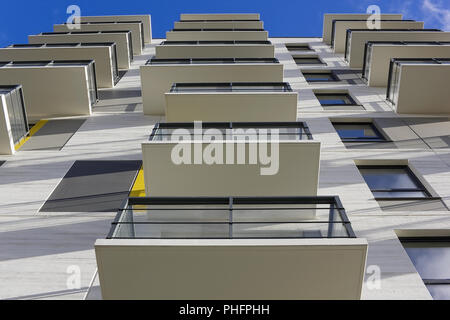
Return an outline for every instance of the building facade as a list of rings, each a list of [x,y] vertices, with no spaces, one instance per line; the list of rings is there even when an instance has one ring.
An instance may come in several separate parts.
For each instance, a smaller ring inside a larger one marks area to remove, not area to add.
[[[370,30],[366,22],[368,15],[325,14],[323,38],[272,38],[258,14],[182,14],[164,39],[151,38],[150,16],[84,17],[81,32],[70,32],[66,25],[55,25],[55,32],[32,37],[41,43],[32,50],[44,49],[50,43],[80,43],[82,34],[109,42],[113,34],[126,43],[115,57],[118,76],[109,88],[97,89],[94,62],[74,63],[85,75],[87,114],[68,108],[68,115],[45,114],[27,87],[34,85],[29,76],[24,83],[3,83],[0,73],[0,85],[22,85],[25,107],[36,104],[28,135],[11,155],[0,155],[0,222],[1,273],[4,278],[0,298],[22,299],[450,299],[450,225],[450,126],[447,83],[449,32],[426,29],[423,23],[402,19],[401,15],[381,15],[381,29]],[[40,67],[20,60],[0,67],[5,75]],[[59,93],[41,89],[47,100],[52,101]],[[226,161],[221,164],[216,156],[219,151]],[[239,150],[243,151],[243,163],[239,163]],[[2,100],[6,112],[8,103]]]

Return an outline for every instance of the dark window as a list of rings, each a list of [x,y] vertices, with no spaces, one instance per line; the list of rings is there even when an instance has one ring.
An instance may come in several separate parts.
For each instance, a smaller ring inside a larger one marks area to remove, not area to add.
[[[322,106],[334,106],[351,105],[355,106],[358,105],[354,99],[348,94],[346,93],[315,93],[316,96]]]
[[[297,65],[308,65],[319,64],[321,65],[325,64],[324,62],[319,59],[321,58],[315,57],[294,57],[294,61],[295,61]]]
[[[308,44],[287,44],[286,47],[288,51],[312,51]]]
[[[335,129],[343,142],[375,142],[386,141],[386,140],[376,127],[371,123],[332,123]]]
[[[403,246],[430,293],[435,300],[450,300],[450,238],[402,238],[401,241]]]
[[[375,198],[391,198],[395,199],[402,198],[428,198],[430,195],[422,184],[407,166],[358,166],[359,169],[365,181],[371,190]]]
[[[327,72],[318,72],[302,71],[302,73],[305,78],[308,82],[327,82],[340,81],[340,79],[332,72],[331,71]]]

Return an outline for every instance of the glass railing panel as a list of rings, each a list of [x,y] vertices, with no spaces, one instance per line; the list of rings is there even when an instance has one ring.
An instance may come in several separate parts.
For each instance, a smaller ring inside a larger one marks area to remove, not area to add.
[[[137,238],[150,239],[173,238],[177,239],[228,238],[324,238],[355,237],[350,224],[343,208],[339,207],[341,202],[334,197],[295,197],[293,198],[163,198],[162,202],[153,198],[130,198],[130,201],[139,201],[135,204],[131,204],[132,208],[121,210],[113,223],[109,238]]]
[[[350,57],[351,44],[352,34],[352,33],[347,31],[346,36],[346,40],[345,57],[346,61],[349,61]]]
[[[191,31],[207,31],[205,32],[212,31],[257,31],[262,32],[260,31],[265,31],[264,29],[260,29],[244,28],[199,28],[181,29],[177,29],[175,28],[170,31],[178,32]]]
[[[179,64],[189,64],[191,63],[190,59],[151,59],[146,62],[146,65],[156,65]]]
[[[117,47],[115,43],[111,44],[112,47],[111,54],[112,62],[111,60],[113,71],[114,84],[116,84],[118,82],[119,78],[119,72],[117,54]]]
[[[269,45],[272,43],[269,41],[241,41],[235,40],[237,41],[163,41],[159,44],[162,45],[230,45],[249,44],[247,45],[256,44],[265,44]]]
[[[291,87],[286,83],[239,83],[176,83],[172,85],[170,92],[235,92],[292,92]]]
[[[118,224],[112,238],[157,239],[188,239],[217,238],[229,238],[229,225],[224,223],[202,223],[204,224],[196,223],[189,224],[183,223],[155,223],[151,224]]]
[[[120,223],[116,224],[112,238],[153,239],[194,239],[211,238],[224,239],[255,238],[259,239],[270,238],[348,238],[349,234],[345,223],[322,223],[318,222],[304,223],[281,223],[232,223],[234,224],[226,223],[169,223]]]
[[[403,60],[400,59],[396,60],[396,63],[400,65],[407,64],[437,64],[440,62],[430,59],[419,59]]]
[[[450,64],[450,58],[439,58],[435,60],[439,61],[440,64]]]
[[[9,92],[5,93],[5,98],[8,110],[8,116],[11,128],[11,132],[14,144],[17,144],[23,138],[27,135],[29,130],[28,125],[24,103],[22,93],[22,89],[18,87],[13,89],[8,89]]]
[[[164,59],[152,58],[147,61],[145,65],[157,65],[176,64],[174,65],[181,64],[249,64],[256,63],[254,64],[266,63],[270,64],[275,63],[279,63],[278,59],[274,58],[213,58],[209,58],[176,59]]]
[[[241,223],[238,224],[233,224],[233,228],[232,232],[233,238],[335,238],[348,237],[348,233],[343,223]]]
[[[234,60],[238,63],[279,63],[278,59],[275,58],[271,59],[273,58],[266,59],[268,58],[237,58]]]
[[[241,91],[253,91],[274,92],[280,92],[278,91],[284,92],[291,91],[287,86],[283,85],[272,84],[268,85],[255,85],[251,84],[247,85],[242,84],[233,84],[232,89],[232,91],[240,92]]]
[[[43,67],[48,65],[52,61],[16,61],[12,62],[8,63],[10,64],[5,65],[5,67]]]
[[[343,220],[337,208],[332,208],[328,205],[304,204],[293,204],[289,205],[283,204],[277,205],[258,205],[233,205],[233,222],[255,222],[253,221],[267,222],[342,222]]]
[[[363,76],[365,79],[369,79],[370,66],[371,62],[372,56],[373,45],[367,45],[366,50],[365,60],[364,65]]]
[[[179,208],[173,208],[172,205],[166,205],[159,208],[151,207],[144,209],[128,209],[123,211],[119,222],[146,223],[162,222],[175,223],[181,223],[186,222],[193,223],[206,222],[210,223],[215,222],[229,222],[229,209],[227,205],[222,208],[218,208],[210,205],[201,207],[197,205],[186,206]]]
[[[129,49],[130,61],[133,61],[134,60],[133,43],[132,36],[131,32],[128,32],[127,35],[128,39]]]
[[[170,92],[200,92],[198,93],[205,92],[231,92],[232,88],[231,84],[177,84],[171,88]]]
[[[16,88],[12,93],[12,98],[15,111],[16,125],[15,129],[13,133],[14,139],[14,143],[18,142],[28,134],[29,129],[24,102],[22,88]]]
[[[394,63],[393,70],[393,77],[391,91],[392,89],[392,100],[390,101],[395,102],[397,99],[398,95],[399,81],[401,69],[401,65],[396,63]]]
[[[235,62],[231,59],[217,59],[201,60],[193,59],[189,62],[192,64],[222,64],[229,63],[233,63]]]
[[[45,46],[42,44],[12,44],[14,45],[10,45],[9,48],[33,48]]]
[[[88,83],[89,91],[91,106],[95,104],[98,100],[98,91],[96,79],[95,64],[95,62],[91,62],[88,66]]]
[[[212,20],[210,19],[206,19],[204,20],[179,20],[179,22],[217,22],[240,22],[257,21],[261,21],[258,19],[216,19]]]
[[[218,123],[214,124],[202,123],[202,127],[194,131],[193,124],[189,125],[178,124],[178,127],[173,127],[165,128],[163,124],[158,124],[162,127],[156,127],[153,131],[150,137],[149,141],[176,141],[188,139],[189,141],[196,140],[202,140],[205,134],[221,134],[223,140],[236,141],[255,140],[253,139],[264,140],[275,140],[279,141],[294,140],[311,140],[312,136],[307,126],[302,122],[296,122],[283,126],[283,123],[268,123]],[[214,129],[214,132],[206,130],[209,129]]]
[[[46,47],[76,47],[81,45],[78,43],[56,43],[54,44],[45,44]]]

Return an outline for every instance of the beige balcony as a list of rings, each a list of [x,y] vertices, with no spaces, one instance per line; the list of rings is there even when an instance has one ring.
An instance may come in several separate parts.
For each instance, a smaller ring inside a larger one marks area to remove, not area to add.
[[[4,62],[0,64],[0,83],[7,85],[22,84],[27,115],[30,122],[38,121],[42,119],[53,117],[76,116],[83,116],[91,114],[92,105],[98,100],[96,83],[94,75],[94,61],[75,61],[69,62],[48,61],[44,62]]]
[[[143,28],[143,24],[140,22],[130,22],[90,23],[87,22],[79,24],[79,29],[72,30],[71,27],[66,24],[57,24],[53,26],[53,32],[88,31],[131,31],[132,37],[132,46],[134,55],[141,55],[144,47]]]
[[[19,45],[12,45],[5,48],[0,48],[0,61],[37,61],[60,60],[95,60],[95,71],[98,88],[113,88],[119,78],[119,72],[117,64],[116,49],[115,43],[78,44],[41,44]]]
[[[215,82],[283,82],[283,65],[279,63],[277,59],[261,59],[257,58],[251,59],[236,59],[232,58],[224,59],[219,58],[215,59],[159,59],[153,58],[140,68],[144,114],[151,115],[164,115],[166,106],[164,93],[169,92],[173,83],[194,82],[202,83]]]
[[[26,112],[23,95],[22,87],[19,85],[15,85],[11,86],[0,86],[0,155],[10,155],[14,153],[17,147],[21,145],[26,137],[29,130]]]
[[[260,82],[256,83],[175,83],[169,93],[165,93],[166,103],[166,122],[187,122],[200,121],[209,122],[232,121],[250,122],[254,121],[261,122],[282,122],[297,121],[297,104],[298,94],[291,89],[288,83],[275,83]]]
[[[430,57],[443,58],[450,57],[450,42],[438,42],[433,44],[433,42],[419,42],[387,43],[369,42],[367,46],[363,71],[363,77],[366,79],[369,86],[387,87],[388,83],[389,71],[390,62],[392,58],[426,58]]]
[[[351,68],[362,68],[364,63],[364,56],[365,44],[370,41],[450,41],[450,32],[443,32],[437,29],[389,30],[379,29],[381,30],[349,30],[347,33],[345,57]]]
[[[206,299],[210,300],[223,299],[360,299],[362,290],[367,251],[367,240],[356,237],[338,197],[323,196],[319,197],[245,198],[234,197],[206,198],[130,198],[124,208],[118,213],[107,238],[96,240],[95,247],[102,299]]]
[[[36,35],[28,35],[28,42],[31,44],[56,44],[79,43],[90,43],[113,42],[116,44],[117,60],[118,68],[121,70],[127,70],[130,68],[130,64],[133,59],[133,52],[131,46],[132,40],[130,31],[120,31],[114,32],[100,31],[98,32],[55,32],[43,33]]]
[[[149,141],[142,143],[144,177],[147,196],[221,196],[225,195],[246,196],[289,196],[316,195],[318,185],[320,142],[312,140],[308,127],[303,122],[241,123],[217,123],[205,124],[198,130],[199,123],[161,123],[155,126]],[[207,153],[217,149],[217,161],[211,165]],[[211,132],[222,135],[210,144],[207,137]],[[270,148],[274,159],[263,159],[264,153]],[[179,141],[178,135],[184,132],[183,141]],[[206,135],[203,141],[198,138],[203,138],[202,131],[202,127]],[[259,157],[255,152],[259,148]],[[189,134],[194,130],[194,136]],[[184,157],[179,159],[181,153]],[[249,155],[247,160],[245,154]]]
[[[346,44],[347,30],[352,29],[370,29],[367,21],[365,20],[352,21],[348,20],[335,20],[333,23],[332,36],[332,40],[331,42],[335,53],[344,53],[346,48]],[[424,22],[420,22],[409,20],[391,20],[393,21],[385,20],[380,20],[380,29],[423,29],[424,26]]]
[[[246,13],[244,14],[181,14],[180,17],[180,21],[188,21],[209,20],[260,20],[260,14],[256,13]]]
[[[323,23],[323,33],[322,37],[325,44],[331,45],[332,39],[332,28],[333,20],[364,20],[370,18],[372,14],[342,14],[335,13],[331,14],[324,14]],[[386,20],[402,20],[402,14],[381,14],[379,19]]]
[[[143,26],[144,42],[146,44],[150,44],[152,40],[151,21],[151,16],[147,14],[148,15],[120,15],[98,16],[81,16],[80,19],[81,22],[111,22],[109,21],[118,22],[132,22],[137,21],[142,22]]]
[[[448,89],[448,82],[442,79],[449,79],[450,75],[450,59],[416,58],[393,59],[390,67],[389,84],[387,90],[387,100],[391,102],[396,112],[400,114],[441,114],[450,115],[450,110],[449,104],[450,98],[450,92]]]
[[[181,29],[216,28],[233,28],[254,29],[263,29],[264,25],[263,21],[255,20],[224,20],[220,21],[216,20],[202,20],[200,21],[177,21],[173,24],[175,29]]]
[[[269,41],[172,41],[164,41],[155,47],[157,58],[166,59],[206,58],[274,58],[275,54],[274,45]]]
[[[173,30],[166,32],[166,39],[169,41],[231,41],[235,40],[242,41],[268,41],[268,32],[263,30],[234,29],[173,29]]]

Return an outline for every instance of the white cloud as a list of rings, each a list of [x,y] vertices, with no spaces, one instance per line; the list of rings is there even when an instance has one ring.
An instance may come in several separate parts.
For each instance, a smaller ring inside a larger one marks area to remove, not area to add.
[[[421,9],[424,15],[425,23],[437,24],[440,28],[446,31],[450,31],[450,8],[445,8],[441,1],[423,0],[422,4]]]

